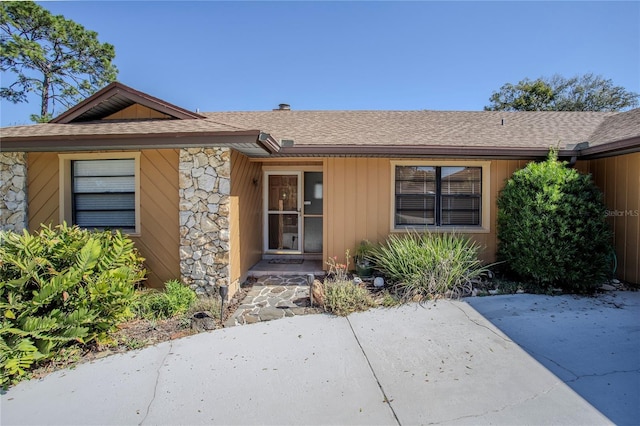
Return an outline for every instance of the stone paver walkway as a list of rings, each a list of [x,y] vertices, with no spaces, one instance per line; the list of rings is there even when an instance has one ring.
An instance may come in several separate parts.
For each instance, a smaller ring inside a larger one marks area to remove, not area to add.
[[[264,276],[258,278],[235,312],[225,323],[225,327],[249,324],[283,318],[314,313],[319,313],[323,310],[310,306],[309,289],[306,276]]]

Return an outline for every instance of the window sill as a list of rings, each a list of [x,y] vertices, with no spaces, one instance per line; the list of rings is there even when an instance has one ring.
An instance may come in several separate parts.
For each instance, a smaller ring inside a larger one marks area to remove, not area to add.
[[[142,236],[140,231],[127,231],[117,228],[109,228],[109,230],[115,232],[115,231],[119,231],[124,235],[128,237],[131,237],[138,238]],[[80,229],[85,230],[92,232],[96,231],[97,232],[101,232],[107,229],[103,229],[92,227],[84,227],[80,226]]]
[[[482,234],[491,233],[490,229],[480,226],[430,226],[424,227],[411,227],[393,228],[390,232],[399,234],[403,233],[416,232],[421,233],[425,232],[438,233],[452,233],[450,232],[469,234]]]

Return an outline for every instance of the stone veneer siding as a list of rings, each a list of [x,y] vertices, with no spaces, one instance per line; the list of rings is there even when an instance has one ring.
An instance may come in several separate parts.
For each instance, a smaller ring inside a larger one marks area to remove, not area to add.
[[[6,152],[0,154],[0,229],[20,232],[27,227],[27,174],[26,153],[20,152]]]
[[[180,216],[180,266],[182,281],[200,294],[205,293],[210,295],[217,294],[217,286],[229,285],[229,206],[230,184],[230,152],[228,148],[186,148],[180,150],[179,176]]]

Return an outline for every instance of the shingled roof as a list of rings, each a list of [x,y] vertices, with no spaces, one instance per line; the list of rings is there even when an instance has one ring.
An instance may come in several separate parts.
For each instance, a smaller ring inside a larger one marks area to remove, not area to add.
[[[551,146],[567,149],[589,140],[590,135],[608,118],[616,113],[582,112],[497,112],[423,111],[283,111],[278,110],[266,112],[234,112],[204,113],[207,119],[237,126],[241,125],[262,129],[282,140],[293,140],[293,146],[282,150],[292,153],[297,152],[293,147],[310,151],[321,149],[326,150],[352,147],[361,152],[364,148],[403,147],[439,147],[539,149],[547,150]]]
[[[531,157],[542,155],[551,147],[556,147],[567,156],[576,149],[591,150],[590,155],[603,154],[609,144],[617,143],[615,150],[640,150],[640,109],[621,113],[603,112],[393,111],[306,111],[284,110],[241,112],[192,113],[117,83],[113,84],[57,118],[52,123],[1,128],[0,141],[4,150],[104,149],[120,149],[128,147],[218,145],[236,147],[251,156],[378,155],[425,155]],[[170,114],[173,119],[115,120],[97,120],[115,110],[118,104],[129,106],[132,101],[142,101],[144,105]]]

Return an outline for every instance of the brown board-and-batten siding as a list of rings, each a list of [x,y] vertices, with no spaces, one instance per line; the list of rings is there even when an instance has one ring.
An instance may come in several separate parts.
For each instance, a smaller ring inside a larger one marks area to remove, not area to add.
[[[145,265],[149,272],[146,284],[150,287],[161,288],[167,280],[180,278],[179,257],[179,225],[178,150],[173,149],[143,150],[140,157],[140,235],[131,237],[145,260]],[[28,224],[30,232],[40,228],[41,224],[56,225],[60,223],[60,199],[59,195],[60,175],[58,153],[33,153],[28,153]]]
[[[324,258],[336,256],[340,259],[344,259],[344,254],[347,249],[352,253],[359,243],[365,239],[375,243],[383,242],[391,232],[392,180],[392,159],[386,158],[325,158],[325,165],[327,209]],[[482,248],[480,258],[486,263],[495,262],[498,241],[496,228],[497,214],[496,200],[499,192],[513,172],[526,166],[529,160],[491,160],[489,168],[490,176],[489,206],[490,210],[490,224],[488,232],[471,233],[465,234],[479,243]],[[440,160],[434,159],[432,164],[437,165]],[[415,161],[423,162],[428,160],[420,159]]]
[[[128,120],[157,119],[168,119],[172,118],[168,115],[144,106],[139,104],[134,104],[122,110],[108,116],[102,120],[119,120],[124,119]]]
[[[163,287],[165,282],[172,279],[180,279],[179,250],[180,243],[179,226],[179,179],[178,175],[179,149],[165,149],[161,150],[141,150],[140,169],[140,222],[141,228],[140,237],[131,237],[146,260],[145,264],[149,271],[147,285],[156,288]]]
[[[59,162],[57,153],[43,152],[31,152],[27,154],[27,191],[28,205],[27,210],[28,222],[28,228],[32,232],[40,228],[40,224],[51,224],[55,225],[59,224]]]
[[[490,200],[490,232],[486,234],[469,234],[483,247],[485,247],[484,252],[480,257],[486,263],[492,263],[496,261],[496,256],[499,244],[497,228],[497,202],[500,192],[504,187],[508,179],[510,179],[514,172],[524,168],[531,160],[491,160],[491,177]]]
[[[351,255],[361,240],[368,240],[375,243],[384,241],[389,234],[390,214],[391,168],[389,159],[383,158],[330,158],[325,159],[324,172],[326,202],[324,259],[336,256],[340,259],[344,259],[345,251],[350,249]]]
[[[640,284],[640,153],[631,153],[618,156],[589,160],[587,168],[592,175],[595,183],[603,192],[607,213],[607,217],[613,233],[613,242],[617,258],[617,265],[616,274],[619,279],[636,284]]]
[[[229,213],[230,226],[229,249],[231,294],[238,290],[240,282],[245,279],[248,271],[254,264],[260,261],[262,254],[262,181],[261,164],[257,162],[251,162],[248,157],[236,151],[231,151],[231,187]]]

